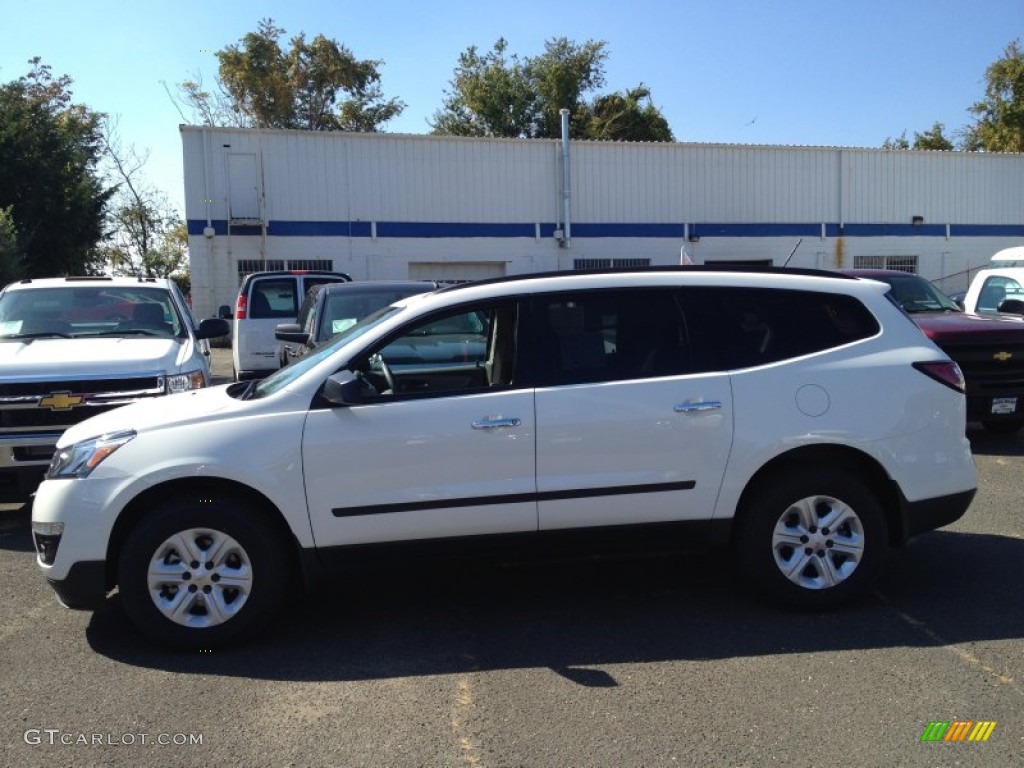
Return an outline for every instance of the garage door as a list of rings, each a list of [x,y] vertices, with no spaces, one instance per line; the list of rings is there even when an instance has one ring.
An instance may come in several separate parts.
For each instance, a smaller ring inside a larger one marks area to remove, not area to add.
[[[475,261],[473,262],[409,262],[409,278],[415,280],[434,280],[440,282],[463,282],[505,276],[505,261]]]

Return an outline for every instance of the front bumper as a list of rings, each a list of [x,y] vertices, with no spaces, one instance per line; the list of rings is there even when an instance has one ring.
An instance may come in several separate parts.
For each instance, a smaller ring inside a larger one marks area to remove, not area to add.
[[[82,561],[72,565],[66,577],[61,580],[47,578],[48,582],[55,592],[60,603],[69,609],[82,610],[95,610],[103,604],[109,591],[106,584],[106,564],[102,561]]]

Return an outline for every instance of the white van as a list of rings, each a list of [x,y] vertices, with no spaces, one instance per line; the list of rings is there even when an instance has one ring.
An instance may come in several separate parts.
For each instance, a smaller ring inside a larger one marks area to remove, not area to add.
[[[254,272],[244,278],[236,301],[232,337],[232,361],[235,380],[263,378],[279,368],[279,354],[274,330],[278,324],[295,322],[302,299],[310,287],[318,284],[352,281],[346,273],[323,271],[291,270]]]

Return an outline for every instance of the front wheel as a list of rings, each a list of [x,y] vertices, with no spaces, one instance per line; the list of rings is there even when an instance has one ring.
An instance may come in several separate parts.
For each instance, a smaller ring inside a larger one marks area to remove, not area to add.
[[[161,504],[130,533],[121,551],[118,567],[118,583],[123,607],[131,621],[145,634],[159,642],[186,650],[206,650],[250,638],[276,612],[286,593],[288,574],[286,553],[272,527],[254,512],[245,510],[239,502],[225,498],[196,498],[182,497]]]
[[[828,608],[862,594],[873,584],[882,569],[888,548],[888,533],[885,518],[878,500],[863,482],[845,472],[810,466],[760,483],[753,491],[737,523],[736,550],[741,571],[748,583],[776,602],[796,608]]]

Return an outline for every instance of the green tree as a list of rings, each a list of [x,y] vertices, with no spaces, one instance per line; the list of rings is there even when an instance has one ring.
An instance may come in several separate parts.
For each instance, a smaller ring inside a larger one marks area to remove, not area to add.
[[[955,149],[953,142],[944,135],[944,125],[939,122],[935,122],[930,130],[923,133],[915,133],[913,149],[918,150],[935,150],[950,151]]]
[[[113,274],[168,277],[187,267],[187,232],[185,226],[165,195],[146,182],[143,172],[149,152],[141,152],[134,145],[124,146],[119,138],[116,121],[108,119],[103,122],[101,136],[107,173],[114,191],[107,217],[108,238],[100,250]]]
[[[0,209],[0,286],[5,285],[19,278],[23,273],[22,254],[18,245],[17,229],[11,211],[13,206],[9,206],[5,209]]]
[[[1007,44],[1002,57],[987,67],[985,97],[970,107],[968,111],[977,116],[976,122],[964,132],[963,145],[968,149],[992,152],[1024,152],[1024,55],[1019,39]]]
[[[624,93],[613,93],[595,98],[589,109],[589,116],[585,124],[585,135],[587,139],[604,140],[637,141],[672,141],[674,137],[667,121],[661,113],[650,101],[650,90],[643,84]]]
[[[570,134],[581,138],[586,132],[586,123],[589,110],[584,96],[605,85],[604,66],[608,55],[605,42],[586,41],[582,46],[563,38],[546,41],[544,53],[526,61],[526,76],[536,91],[538,104],[537,132],[540,137],[556,138],[561,135],[561,108],[570,109]]]
[[[433,133],[442,135],[487,136],[514,138],[557,138],[561,136],[561,108],[570,110],[570,135],[575,138],[597,138],[617,140],[672,140],[672,135],[663,116],[651,103],[640,104],[650,98],[650,91],[643,84],[624,93],[599,95],[588,101],[588,96],[605,85],[606,42],[590,40],[580,45],[563,37],[547,41],[542,55],[523,59],[509,53],[507,41],[501,37],[486,54],[472,46],[461,54],[440,110],[435,113],[432,125]]]
[[[906,136],[906,131],[903,131],[900,136],[895,138],[889,137],[886,138],[882,145],[882,149],[891,150],[905,150],[910,149],[910,144]]]
[[[882,148],[889,150],[942,150],[947,151],[955,149],[954,143],[944,135],[944,124],[935,121],[931,129],[923,133],[915,132],[913,144],[910,143],[906,136],[906,131],[902,132],[900,136],[896,138],[889,137],[883,143]]]
[[[30,59],[31,71],[25,76],[0,86],[0,209],[6,210],[16,232],[16,245],[19,256],[14,265],[25,276],[31,277],[94,273],[103,266],[96,246],[102,238],[105,207],[110,194],[96,172],[101,153],[99,126],[102,115],[72,102],[69,76],[54,78],[38,57]]]
[[[468,136],[533,137],[536,131],[538,97],[516,55],[506,55],[507,42],[500,38],[489,53],[480,54],[474,45],[462,53],[451,84],[452,90],[446,94],[443,110],[435,114],[434,134]]]
[[[303,33],[291,38],[288,48],[282,48],[281,39],[285,32],[269,18],[259,22],[257,31],[246,34],[237,45],[230,45],[216,53],[219,62],[218,91],[212,93],[203,87],[201,80],[186,80],[179,89],[200,123],[207,124],[227,124],[263,128],[293,128],[316,130],[376,131],[405,108],[403,102],[383,97],[378,68],[382,62],[373,60],[358,60],[348,48],[319,34],[308,42]]]

